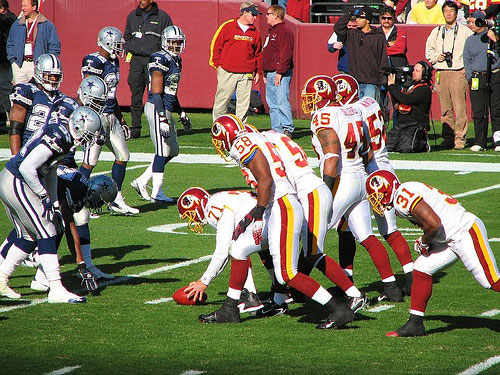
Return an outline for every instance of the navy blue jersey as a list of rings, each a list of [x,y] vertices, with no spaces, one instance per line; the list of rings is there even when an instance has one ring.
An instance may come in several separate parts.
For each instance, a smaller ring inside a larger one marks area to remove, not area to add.
[[[57,189],[57,194],[59,202],[65,201],[69,208],[74,212],[79,212],[84,206],[86,200],[88,188],[88,179],[84,176],[76,169],[63,166],[57,166],[57,173],[58,180]]]
[[[56,118],[52,118],[45,125],[33,133],[17,154],[8,161],[5,167],[17,178],[24,181],[23,175],[20,173],[19,168],[21,164],[32,151],[39,145],[43,145],[49,149],[51,154],[36,171],[39,179],[45,176],[51,168],[69,152],[74,147],[72,138],[64,122]]]
[[[108,99],[103,113],[113,113],[116,105],[116,90],[120,79],[119,70],[119,61],[117,58],[113,60],[108,60],[102,56],[97,52],[89,54],[84,57],[82,61],[82,66],[81,70],[82,78],[86,75],[92,75],[97,76],[103,79],[107,86],[108,92]]]
[[[69,118],[75,109],[79,107],[79,105],[76,100],[71,97],[64,95],[64,97],[55,104],[51,111],[49,118],[54,116],[58,116],[61,120],[69,122]],[[72,150],[64,156],[64,159],[59,163],[69,167],[76,168],[77,165],[75,160],[75,156],[76,148],[72,148]]]
[[[177,112],[178,108],[177,91],[181,76],[182,65],[182,61],[180,57],[170,55],[168,52],[160,51],[152,54],[148,66],[149,82],[148,101],[152,103],[151,94],[151,77],[153,71],[159,71],[163,76],[163,90],[162,99],[166,110],[172,112]]]
[[[58,91],[55,91],[52,96],[42,90],[34,83],[28,82],[30,83],[20,83],[14,86],[10,98],[12,104],[18,104],[27,110],[24,123],[24,129],[22,137],[22,145],[31,137],[31,135],[43,126],[47,122],[50,113],[54,105],[65,96],[65,95]]]

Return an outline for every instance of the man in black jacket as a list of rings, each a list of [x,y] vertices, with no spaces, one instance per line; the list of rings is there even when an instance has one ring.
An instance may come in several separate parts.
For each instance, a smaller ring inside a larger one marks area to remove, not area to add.
[[[10,110],[10,104],[9,95],[12,88],[12,74],[11,65],[7,58],[6,43],[12,23],[16,20],[16,16],[9,10],[9,4],[7,0],[0,0],[0,134],[7,132],[7,114]]]
[[[159,9],[157,3],[150,0],[140,0],[138,7],[130,13],[127,19],[124,36],[125,44],[125,49],[127,53],[126,61],[131,63],[129,72],[128,81],[131,91],[131,114],[132,120],[131,129],[131,138],[139,138],[141,131],[141,119],[143,108],[143,99],[144,91],[148,84],[148,64],[150,55],[155,52],[161,49],[161,34],[164,29],[173,24],[169,15],[163,11]]]

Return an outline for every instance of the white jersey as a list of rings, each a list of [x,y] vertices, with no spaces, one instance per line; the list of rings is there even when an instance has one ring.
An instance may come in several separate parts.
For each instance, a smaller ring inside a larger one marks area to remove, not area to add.
[[[315,112],[311,121],[312,141],[313,147],[319,158],[321,171],[323,171],[324,160],[325,156],[318,138],[318,133],[325,129],[330,129],[334,130],[338,137],[340,142],[341,155],[339,155],[339,161],[337,171],[337,176],[342,173],[365,172],[361,151],[363,147],[364,133],[363,123],[360,115],[357,109],[349,106],[343,107],[335,107],[327,106]]]
[[[216,228],[216,246],[210,263],[201,279],[206,286],[218,275],[225,265],[229,254],[229,248],[231,243],[234,230],[240,221],[258,202],[252,193],[244,191],[223,191],[211,195],[204,210],[204,215],[209,225]]]
[[[287,136],[272,130],[260,133],[276,147],[281,158],[288,178],[294,187],[299,199],[300,199],[324,184],[321,178],[317,176],[309,165],[307,156],[301,147]]]
[[[394,204],[397,215],[413,221],[412,212],[417,203],[423,200],[430,206],[441,220],[442,229],[438,235],[433,241],[444,243],[449,241],[453,235],[461,231],[470,229],[476,217],[476,216],[466,211],[455,198],[442,192],[439,190],[428,185],[418,182],[406,182],[401,184],[395,193],[394,200]]]
[[[236,138],[230,150],[230,156],[242,167],[246,166],[254,159],[257,150],[260,150],[268,162],[273,180],[273,184],[270,201],[276,200],[287,194],[292,194],[296,192],[287,177],[283,163],[280,157],[274,148],[273,144],[262,135],[258,133],[246,133]]]
[[[370,138],[370,144],[373,151],[373,158],[370,162],[367,168],[369,173],[381,169],[387,169],[392,170],[392,167],[389,168],[390,164],[386,144],[386,131],[382,113],[379,105],[375,99],[367,96],[352,104],[351,105],[359,110],[363,121],[368,129]]]

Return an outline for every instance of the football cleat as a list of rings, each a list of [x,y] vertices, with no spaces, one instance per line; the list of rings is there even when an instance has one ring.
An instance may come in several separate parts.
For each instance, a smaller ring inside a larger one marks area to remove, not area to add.
[[[408,321],[408,322],[397,330],[386,333],[385,336],[390,337],[414,337],[421,336],[425,335],[425,328],[423,324],[424,323],[419,324],[412,322]]]
[[[7,285],[7,279],[2,279],[4,280],[0,280],[0,295],[6,297],[10,299],[20,299],[22,295],[16,292]]]
[[[359,297],[348,297],[349,308],[355,313],[369,306],[369,300],[367,296],[364,292],[361,292],[361,296]]]
[[[151,199],[151,198],[147,190],[147,188],[146,184],[140,184],[140,183],[137,178],[130,183],[130,186],[140,195],[141,199],[148,201]]]
[[[240,313],[249,313],[254,312],[260,309],[264,306],[261,302],[257,294],[249,291],[247,289],[243,289],[240,298],[238,306]]]
[[[208,314],[201,314],[198,318],[200,322],[205,323],[240,323],[241,321],[239,311],[237,307],[231,307],[224,305],[220,309]]]
[[[390,282],[384,283],[384,293],[378,297],[378,301],[380,302],[385,300],[395,302],[402,302],[404,298],[402,290],[396,285],[396,282],[392,281],[394,282]]]
[[[86,298],[72,293],[68,291],[63,287],[52,290],[49,290],[48,297],[48,303],[69,303],[73,304],[80,303],[86,303]]]
[[[45,283],[41,281],[35,279],[31,281],[31,283],[30,287],[32,290],[44,292],[48,290],[49,288],[49,287],[48,283]]]
[[[273,301],[272,302],[265,304],[264,305],[260,310],[258,310],[256,315],[259,317],[270,317],[284,315],[288,313],[288,307],[287,303],[286,303],[279,305]]]
[[[156,197],[151,197],[150,200],[153,203],[163,203],[172,204],[176,203],[176,199],[171,198],[165,195],[162,190],[159,190],[158,195],[157,193]]]
[[[346,324],[354,320],[354,311],[350,309],[347,305],[343,304],[338,304],[335,311],[330,313],[327,318],[325,322],[320,324],[315,327],[318,329],[335,329],[343,327]]]
[[[116,276],[112,275],[106,273],[102,271],[94,265],[90,265],[92,266],[87,267],[87,270],[93,274],[95,278],[99,279],[103,278],[104,279],[114,279],[115,277]]]
[[[139,210],[135,208],[128,206],[125,202],[123,197],[120,192],[119,192],[115,200],[109,204],[108,209],[112,212],[119,214],[122,214],[128,216],[135,215],[139,213]]]

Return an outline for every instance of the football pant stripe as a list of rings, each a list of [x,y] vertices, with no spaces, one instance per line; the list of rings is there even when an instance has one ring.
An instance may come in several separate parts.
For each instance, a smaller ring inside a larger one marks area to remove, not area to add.
[[[478,222],[474,222],[469,232],[473,241],[474,248],[484,271],[487,279],[491,286],[500,279],[499,272],[496,265],[495,259],[492,254],[489,245],[477,223]]]
[[[294,224],[293,207],[286,195],[278,199],[278,203],[280,208],[281,216],[280,248],[281,267],[281,271],[284,281],[287,282],[292,279],[295,275],[293,268],[293,236]]]
[[[17,178],[13,178],[13,190],[17,199],[21,206],[21,207],[26,214],[32,225],[35,230],[40,238],[46,238],[50,236],[45,229],[38,214],[32,205],[28,198],[24,189],[24,184]]]
[[[318,191],[316,188],[314,191],[308,194],[308,201],[309,205],[308,220],[308,255],[314,255],[318,253],[318,247],[317,241],[319,234],[320,214],[319,205],[320,203]]]

